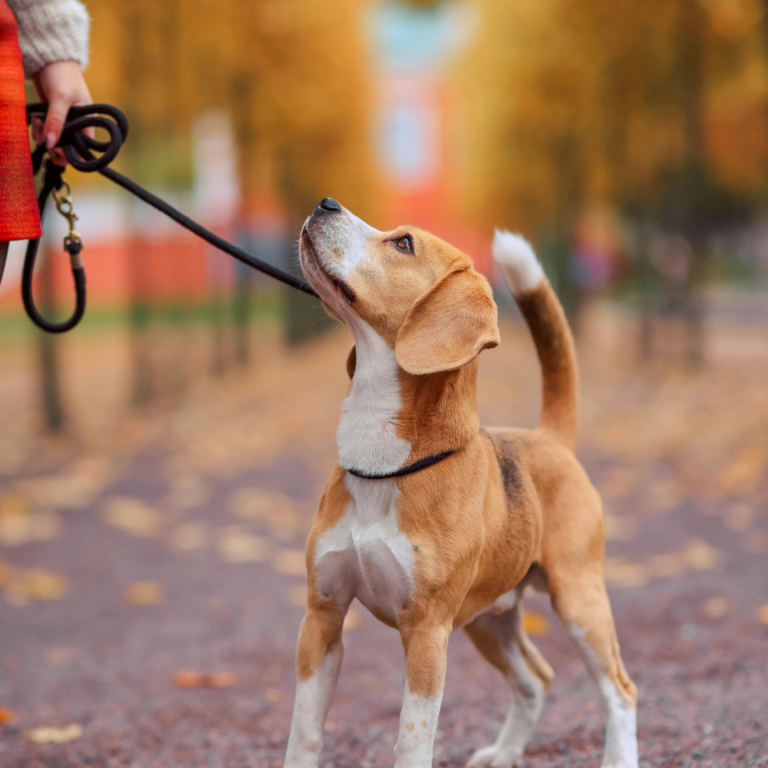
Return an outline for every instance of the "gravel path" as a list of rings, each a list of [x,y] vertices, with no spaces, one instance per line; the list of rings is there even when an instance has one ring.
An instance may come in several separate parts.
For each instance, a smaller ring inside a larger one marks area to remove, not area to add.
[[[0,721],[0,765],[7,768],[219,766],[226,768],[282,765],[293,697],[293,651],[305,593],[301,551],[319,490],[334,458],[333,432],[344,387],[343,362],[349,340],[337,333],[303,354],[284,354],[272,367],[200,387],[181,404],[119,419],[103,444],[35,442],[27,457],[0,477]],[[585,401],[581,457],[604,496],[609,518],[608,567],[610,591],[625,662],[640,691],[639,726],[641,766],[768,766],[768,442],[767,375],[717,367],[698,377],[627,369],[598,355],[583,358]],[[403,659],[398,636],[356,604],[345,629],[346,656],[326,731],[322,766],[391,766],[403,681]],[[599,767],[604,723],[594,686],[544,598],[529,598],[535,641],[557,673],[543,716],[520,768]],[[434,765],[462,766],[473,750],[494,738],[508,700],[501,680],[458,631],[450,642],[448,675]],[[534,360],[519,329],[509,327],[499,354],[484,363],[481,396],[485,423],[531,423],[537,410]]]

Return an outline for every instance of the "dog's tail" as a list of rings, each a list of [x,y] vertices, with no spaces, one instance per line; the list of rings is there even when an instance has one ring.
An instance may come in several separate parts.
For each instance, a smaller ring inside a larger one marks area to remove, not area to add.
[[[493,255],[500,266],[517,304],[526,320],[534,340],[542,370],[543,403],[539,427],[553,432],[571,449],[575,448],[578,402],[578,373],[574,342],[564,311],[531,246],[522,236],[503,231],[496,230],[493,245]]]

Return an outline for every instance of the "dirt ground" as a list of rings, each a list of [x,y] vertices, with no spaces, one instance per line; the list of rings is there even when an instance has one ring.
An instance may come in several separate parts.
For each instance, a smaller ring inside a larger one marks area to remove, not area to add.
[[[127,406],[128,343],[112,334],[69,337],[63,353],[70,435],[55,439],[38,437],[34,360],[22,344],[0,351],[0,723],[0,765],[6,768],[282,766],[293,698],[293,653],[304,597],[303,542],[324,480],[335,460],[335,425],[347,385],[344,364],[351,338],[342,329],[298,350],[284,351],[274,330],[264,329],[255,340],[256,359],[249,370],[202,378],[180,394],[138,411]],[[580,348],[583,400],[579,455],[604,497],[608,521],[607,576],[625,663],[640,691],[639,736],[642,766],[768,766],[768,345],[764,327],[725,320],[710,328],[708,364],[698,373],[664,363],[638,365],[634,358],[634,322],[613,310],[598,308],[589,314]],[[403,683],[403,657],[398,636],[355,604],[345,627],[345,660],[326,730],[322,766],[391,766]],[[593,685],[543,596],[527,599],[529,631],[557,674],[539,726],[520,768],[599,766],[605,721]],[[458,766],[495,736],[508,700],[503,682],[458,631],[451,639],[446,689],[435,751],[435,766]],[[538,367],[525,329],[508,319],[499,349],[483,354],[479,400],[484,424],[535,425],[538,413]]]

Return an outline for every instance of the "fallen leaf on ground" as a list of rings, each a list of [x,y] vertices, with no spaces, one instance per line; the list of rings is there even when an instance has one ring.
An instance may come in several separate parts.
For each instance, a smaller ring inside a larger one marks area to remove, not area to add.
[[[362,615],[357,611],[353,609],[350,609],[345,617],[343,625],[343,629],[348,630],[353,630],[359,627],[362,621]]]
[[[673,577],[683,573],[685,569],[685,565],[682,553],[666,553],[664,554],[656,555],[649,558],[646,564],[649,574],[653,577]]]
[[[173,549],[177,551],[190,551],[204,547],[206,545],[208,536],[208,528],[203,522],[186,522],[177,525],[170,531],[170,544]]]
[[[242,520],[267,522],[274,537],[280,540],[290,541],[303,522],[308,522],[309,518],[302,505],[289,497],[276,492],[260,488],[240,488],[230,495],[228,505],[231,513]]]
[[[57,744],[66,743],[80,738],[83,734],[83,730],[81,725],[74,723],[61,728],[55,727],[40,727],[27,731],[26,734],[29,739],[40,744]]]
[[[174,676],[174,682],[177,687],[186,688],[191,688],[202,687],[202,683],[204,676],[202,673],[194,671],[186,670],[177,672]]]
[[[218,550],[222,558],[232,563],[251,562],[262,562],[268,559],[269,547],[268,541],[261,537],[249,533],[240,526],[226,526],[221,533],[218,545]]]
[[[765,604],[758,609],[757,613],[758,621],[764,624],[768,624],[768,604]]]
[[[23,495],[15,493],[0,495],[0,520],[22,517],[28,513],[29,509],[29,500]]]
[[[689,541],[684,550],[683,555],[686,565],[693,570],[712,570],[717,567],[721,559],[721,552],[700,539]]]
[[[174,676],[174,682],[177,687],[186,688],[222,688],[235,686],[238,681],[237,674],[230,672],[222,671],[210,673],[205,673],[189,670],[177,672]]]
[[[283,549],[276,553],[272,563],[273,567],[280,573],[287,575],[303,576],[306,574],[305,559],[305,552],[301,550]]]
[[[748,446],[740,451],[723,471],[717,480],[717,484],[722,491],[729,494],[753,492],[755,488],[765,475],[768,462],[768,451],[762,446]]]
[[[103,513],[103,519],[109,525],[132,535],[142,537],[153,537],[158,535],[161,522],[160,514],[141,500],[128,497],[114,497],[106,501]]]
[[[238,681],[237,674],[230,672],[221,671],[212,673],[208,677],[208,685],[213,688],[222,688],[235,686]]]
[[[730,601],[724,597],[712,597],[705,602],[703,606],[703,613],[708,618],[719,618],[727,615],[730,611]]]
[[[81,509],[91,503],[95,497],[109,481],[112,474],[113,457],[106,455],[95,457],[84,457],[64,470],[61,474],[35,478],[19,483],[19,487],[37,506],[76,509]]]
[[[626,558],[618,557],[614,558],[606,558],[604,565],[605,578],[607,583],[612,585],[629,587],[642,586],[646,584],[648,580],[648,572],[644,565],[632,561]]]
[[[15,718],[14,713],[6,708],[0,707],[0,724],[6,724],[12,722]]]
[[[639,527],[638,521],[634,517],[627,515],[618,516],[611,514],[606,514],[606,540],[611,541],[631,541],[637,534]]]
[[[68,647],[55,647],[50,649],[45,653],[46,662],[49,666],[56,667],[64,665],[72,661],[76,654],[75,649]]]
[[[0,561],[0,588],[3,588],[10,580],[13,571],[12,567],[8,564],[4,562]]]
[[[142,581],[136,582],[126,587],[123,594],[125,599],[129,604],[137,606],[153,605],[165,601],[165,589],[163,585],[152,581]]]
[[[524,612],[524,627],[526,632],[530,635],[535,636],[539,636],[548,634],[550,630],[550,622],[543,616],[537,612],[529,610]]]
[[[20,495],[6,495],[0,497],[0,543],[12,547],[19,546],[31,541],[50,540],[58,536],[61,530],[61,520],[57,513],[49,510],[31,511],[28,499]]]
[[[230,495],[228,502],[229,509],[234,516],[246,520],[255,520],[259,519],[279,521],[286,512],[293,513],[296,505],[294,501],[283,494],[260,488],[239,488]]]
[[[23,606],[35,601],[47,601],[63,599],[68,590],[68,583],[67,579],[46,569],[31,569],[29,570],[16,570],[12,572],[11,577],[5,589],[7,601],[12,605]]]

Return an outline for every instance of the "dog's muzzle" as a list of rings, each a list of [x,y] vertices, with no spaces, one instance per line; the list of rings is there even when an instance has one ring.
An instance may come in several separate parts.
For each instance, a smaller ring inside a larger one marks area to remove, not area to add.
[[[317,267],[325,276],[341,293],[349,304],[354,303],[357,297],[355,293],[349,285],[339,277],[333,274],[324,264],[316,246],[316,239],[318,235],[322,243],[324,226],[331,223],[326,217],[342,214],[342,207],[334,198],[326,197],[321,200],[309,216],[302,230],[301,237],[302,242],[309,252]]]

